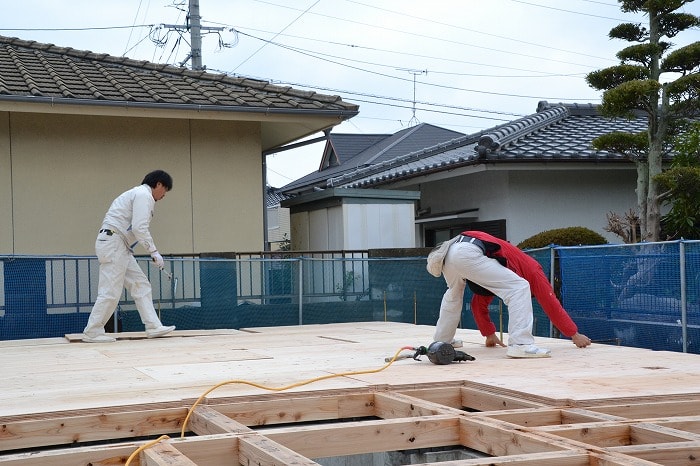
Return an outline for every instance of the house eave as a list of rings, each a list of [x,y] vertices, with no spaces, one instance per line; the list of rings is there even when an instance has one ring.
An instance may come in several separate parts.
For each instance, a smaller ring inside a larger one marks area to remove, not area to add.
[[[252,122],[261,124],[261,150],[265,151],[274,149],[326,129],[331,128],[356,115],[358,111],[342,110],[326,110],[292,109],[207,105],[198,105],[118,101],[109,101],[82,99],[78,101],[66,98],[21,96],[6,96],[0,96],[0,111],[23,113],[34,113],[64,115],[80,115],[131,118],[149,118]]]
[[[268,121],[280,118],[307,116],[313,118],[329,118],[335,120],[344,120],[357,115],[360,111],[354,110],[320,110],[284,108],[256,107],[145,102],[103,100],[62,98],[58,97],[0,95],[0,110],[36,113],[90,114],[113,114],[130,112],[130,116],[181,118],[220,119],[256,121]]]
[[[569,171],[573,169],[590,169],[595,166],[605,165],[606,169],[623,170],[635,170],[634,164],[626,159],[592,159],[588,160],[578,159],[564,160],[560,159],[544,160],[540,159],[534,160],[514,159],[510,160],[482,160],[463,165],[447,167],[443,166],[430,169],[419,170],[403,175],[386,176],[378,179],[350,182],[340,186],[347,188],[372,188],[390,185],[398,188],[471,174],[484,171],[521,171],[546,169],[550,171],[561,170]]]

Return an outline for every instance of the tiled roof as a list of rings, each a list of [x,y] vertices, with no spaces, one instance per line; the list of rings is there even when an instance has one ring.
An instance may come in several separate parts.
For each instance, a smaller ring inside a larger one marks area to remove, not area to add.
[[[336,134],[330,133],[328,139],[329,144],[341,164],[346,162],[364,151],[368,148],[393,135],[391,134]]]
[[[266,191],[266,195],[265,199],[266,203],[266,207],[273,207],[279,205],[281,201],[287,199],[288,197],[279,191],[279,189],[268,185]]]
[[[371,185],[384,183],[449,169],[459,166],[470,164],[477,160],[477,155],[474,150],[479,135],[472,135],[459,138],[414,152],[403,155],[387,161],[346,173],[338,177],[327,179],[327,187],[352,187],[363,188]]]
[[[373,144],[347,160],[343,160],[342,164],[311,173],[282,187],[281,190],[286,193],[296,193],[311,189],[315,186],[325,186],[327,181],[351,172],[371,168],[383,163],[428,147],[462,138],[465,134],[428,124],[423,123],[380,138]],[[339,138],[331,133],[329,137],[334,145],[351,144],[353,139],[366,142],[368,138],[364,135],[342,135],[345,137]],[[343,148],[337,147],[343,152]]]
[[[537,113],[454,141],[450,144],[435,146],[329,179],[326,186],[354,188],[366,188],[467,165],[476,165],[487,161],[491,163],[522,161],[585,161],[606,162],[628,160],[621,154],[593,149],[591,142],[595,137],[614,131],[635,132],[646,131],[647,123],[646,118],[626,119],[611,119],[601,116],[594,105],[564,104],[551,104],[540,102]]]
[[[293,112],[325,113],[329,112],[345,114],[349,117],[357,113],[359,106],[344,102],[340,97],[299,90],[286,86],[277,86],[265,81],[205,72],[79,50],[0,36],[0,100],[14,100],[35,101],[47,100],[68,103],[128,104],[185,108],[288,113]]]

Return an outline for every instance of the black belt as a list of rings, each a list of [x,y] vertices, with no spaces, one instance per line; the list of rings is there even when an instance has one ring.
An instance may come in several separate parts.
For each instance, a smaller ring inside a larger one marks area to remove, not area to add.
[[[461,235],[459,239],[457,241],[458,243],[462,242],[466,242],[471,243],[477,246],[481,249],[484,254],[486,253],[486,248],[482,240],[469,236],[465,235]]]
[[[100,228],[99,233],[103,233],[103,232],[107,234],[109,236],[111,236],[116,233],[112,230],[108,229],[101,229]]]

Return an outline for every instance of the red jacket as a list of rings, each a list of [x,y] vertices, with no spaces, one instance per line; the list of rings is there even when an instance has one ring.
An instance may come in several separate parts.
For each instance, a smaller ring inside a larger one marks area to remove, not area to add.
[[[504,257],[507,261],[507,267],[521,277],[528,281],[533,295],[553,324],[565,337],[570,337],[578,332],[577,327],[556,297],[551,285],[540,264],[534,259],[515,246],[506,241],[480,231],[466,231],[461,234],[499,245],[501,249],[487,255],[491,257]],[[474,294],[471,303],[472,311],[478,328],[484,337],[495,333],[496,328],[489,316],[488,305],[492,302],[493,296],[485,296]]]

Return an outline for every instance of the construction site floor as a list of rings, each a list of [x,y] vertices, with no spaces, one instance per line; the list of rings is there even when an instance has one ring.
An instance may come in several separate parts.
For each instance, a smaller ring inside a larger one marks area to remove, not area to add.
[[[536,338],[537,344],[552,349],[552,358],[508,359],[505,348],[486,348],[479,332],[460,328],[457,337],[475,360],[436,366],[425,357],[384,362],[405,346],[429,345],[434,327],[390,322],[352,323],[210,331],[176,331],[165,338],[147,339],[143,332],[119,334],[117,343],[82,343],[78,334],[59,338],[0,342],[2,357],[2,389],[0,393],[0,464],[25,465],[131,464],[206,465],[323,465],[320,459],[381,452],[462,449],[482,454],[484,459],[451,460],[440,465],[695,465],[700,463],[700,356],[595,343],[581,350],[566,339]]]

